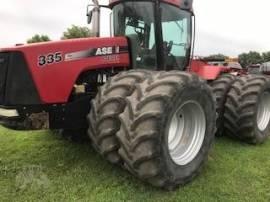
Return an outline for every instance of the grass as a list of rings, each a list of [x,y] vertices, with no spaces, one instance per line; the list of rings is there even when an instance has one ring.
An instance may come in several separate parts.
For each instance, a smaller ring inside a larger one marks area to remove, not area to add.
[[[121,169],[111,165],[104,160],[87,144],[76,144],[63,140],[59,137],[47,131],[35,132],[18,132],[0,128],[0,201],[89,201],[93,202],[106,201],[154,201],[164,201],[168,202],[175,201],[205,201],[209,202],[214,201],[270,201],[270,141],[263,145],[256,147],[244,144],[224,138],[217,139],[209,158],[209,162],[205,167],[202,174],[191,183],[184,187],[174,192],[166,192],[152,187],[143,183]]]

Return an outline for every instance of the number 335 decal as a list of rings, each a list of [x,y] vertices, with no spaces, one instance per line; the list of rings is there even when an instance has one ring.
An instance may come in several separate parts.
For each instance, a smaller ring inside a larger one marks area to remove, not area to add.
[[[38,57],[38,65],[42,67],[46,65],[49,65],[54,63],[58,63],[62,61],[63,60],[62,53],[58,52],[57,52],[55,53],[54,53],[46,55],[42,55]]]

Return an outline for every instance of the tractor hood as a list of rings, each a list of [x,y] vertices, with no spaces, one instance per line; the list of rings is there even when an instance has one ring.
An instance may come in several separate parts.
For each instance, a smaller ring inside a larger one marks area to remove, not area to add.
[[[86,71],[94,71],[98,69],[114,67],[128,67],[130,62],[129,58],[128,43],[126,37],[116,37],[112,38],[90,38],[40,43],[33,44],[0,49],[0,64],[1,68],[0,83],[0,93],[5,94],[6,98],[0,99],[0,101],[4,102],[8,96],[5,92],[12,92],[12,98],[8,99],[8,104],[13,104],[13,101],[17,99],[13,95],[19,95],[21,102],[15,104],[27,104],[29,97],[27,97],[30,91],[26,89],[24,84],[31,79],[31,89],[35,88],[39,98],[40,103],[59,103],[66,102],[73,88],[73,86],[80,74]],[[26,74],[27,71],[28,76],[21,76]],[[24,100],[21,99],[25,96]]]
[[[40,66],[46,66],[51,65],[56,62],[62,62],[79,60],[79,59],[99,56],[110,55],[120,53],[127,50],[127,42],[126,38],[122,37],[116,37],[114,38],[92,38],[76,39],[66,40],[51,42],[46,42],[31,44],[17,46],[5,48],[0,48],[0,52],[12,52],[16,51],[24,53],[24,54],[30,63],[34,62]],[[50,58],[50,55],[55,53],[61,53],[61,61],[60,57],[55,60],[52,58]],[[42,63],[40,56],[49,57],[45,64]]]

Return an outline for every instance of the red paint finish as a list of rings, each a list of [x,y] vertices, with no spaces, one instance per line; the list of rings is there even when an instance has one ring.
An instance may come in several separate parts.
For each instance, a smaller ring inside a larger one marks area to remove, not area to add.
[[[210,65],[203,61],[199,60],[192,60],[190,70],[188,70],[197,74],[197,75],[206,80],[213,80],[217,79],[222,72],[228,72],[228,68],[221,66],[214,66]]]
[[[181,4],[183,0],[162,0],[162,2],[164,2],[175,5],[179,7]]]
[[[45,55],[58,52],[62,53],[63,57],[68,53],[88,50],[94,48],[124,46],[128,47],[127,39],[124,37],[117,37],[113,38],[91,38],[83,39],[67,40],[56,42],[40,43],[32,45],[14,47],[12,48],[0,49],[0,51],[19,51],[23,52],[33,79],[37,88],[42,101],[45,103],[66,103],[72,91],[74,84],[81,73],[85,71],[110,67],[126,67],[130,64],[128,52],[111,55],[113,56],[117,56],[117,59],[109,60],[105,58],[107,56],[97,56],[80,59],[72,61],[64,61],[40,67],[38,64],[38,59],[40,55]]]

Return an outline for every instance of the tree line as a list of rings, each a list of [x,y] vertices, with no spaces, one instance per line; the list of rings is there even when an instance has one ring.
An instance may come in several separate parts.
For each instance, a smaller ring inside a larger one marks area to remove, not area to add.
[[[73,25],[64,32],[63,33],[61,39],[63,40],[68,39],[79,38],[83,38],[90,37],[94,36],[90,29],[86,27],[81,27],[79,26]],[[43,35],[37,34],[35,35],[29,39],[27,41],[28,44],[34,43],[45,42],[51,41],[50,37],[47,35]]]
[[[250,65],[259,64],[267,62],[270,62],[270,51],[261,53],[255,51],[251,51],[247,53],[243,53],[238,56],[239,59],[239,63],[244,67],[246,67]]]
[[[266,52],[260,53],[256,51],[250,51],[246,53],[242,53],[238,55],[238,60],[242,67],[246,68],[247,67],[251,65],[259,64],[267,62],[270,62],[270,51]],[[204,57],[204,59],[209,60],[217,60],[217,61],[229,59],[229,57],[223,54],[215,54],[213,55],[209,55],[211,56]]]

